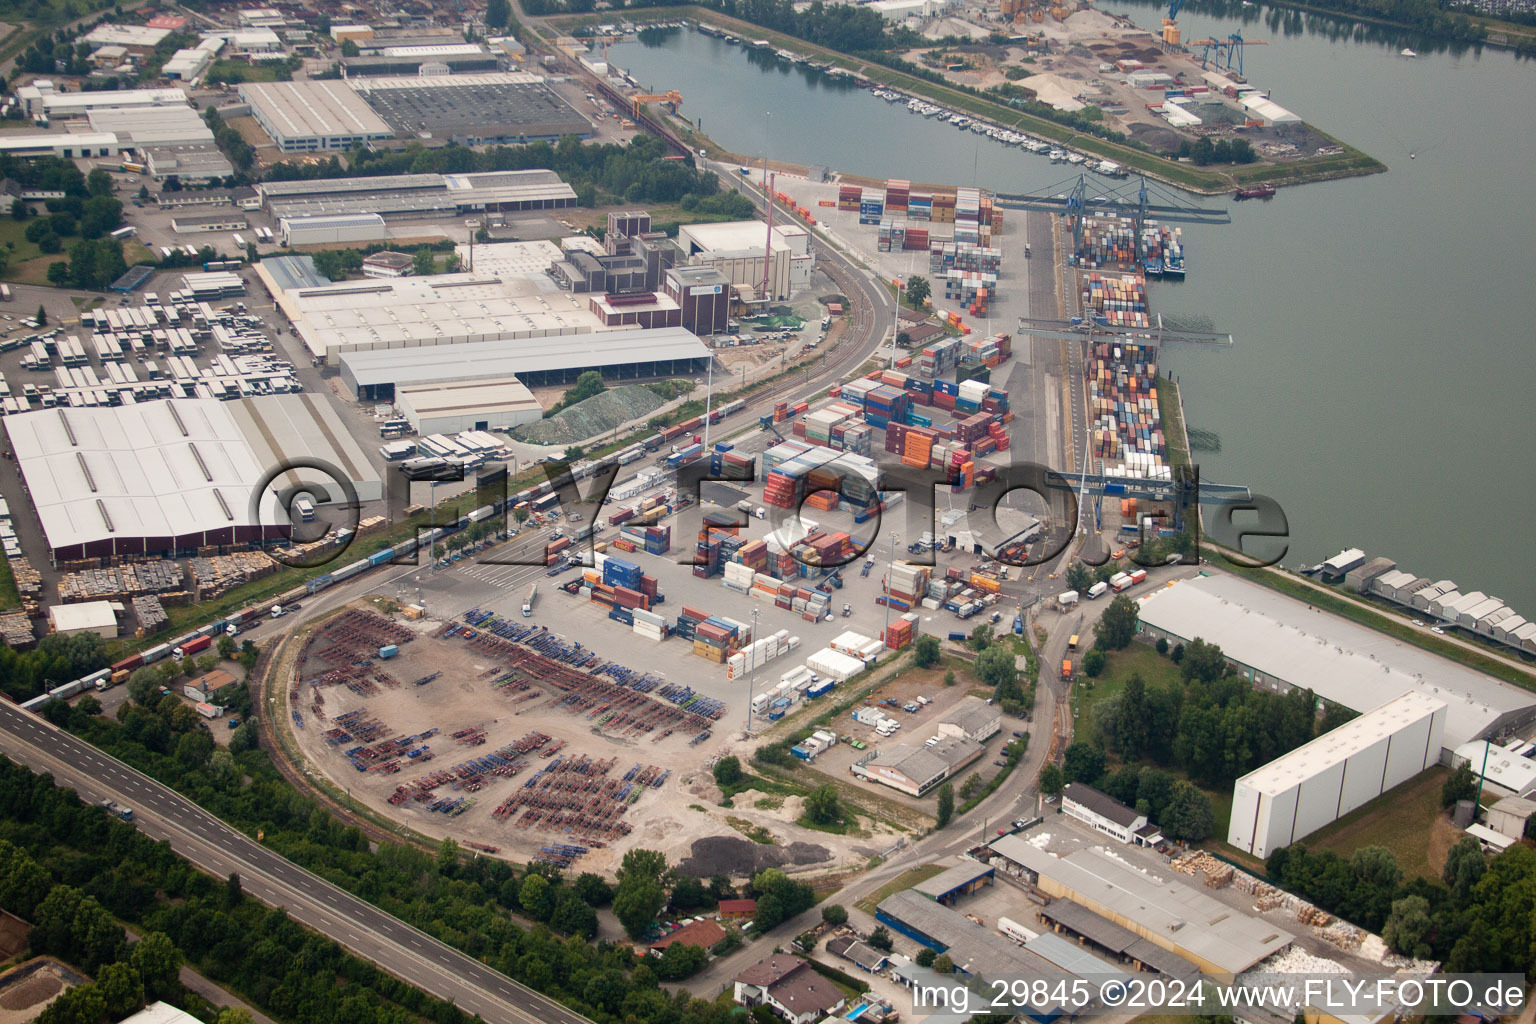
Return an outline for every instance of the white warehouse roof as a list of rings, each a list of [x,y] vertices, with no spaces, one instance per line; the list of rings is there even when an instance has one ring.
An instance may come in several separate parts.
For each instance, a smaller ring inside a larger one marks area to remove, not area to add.
[[[349,351],[341,356],[344,379],[355,386],[374,387],[405,381],[414,383],[506,377],[521,373],[644,362],[709,358],[710,350],[696,335],[681,326],[650,329],[612,329],[545,337],[520,338],[515,344],[499,341]]]
[[[309,80],[300,82],[243,83],[238,87],[241,99],[250,104],[261,123],[285,139],[321,138],[345,136],[392,137],[393,131],[346,82]]]
[[[329,359],[353,349],[430,346],[456,343],[591,332],[604,326],[588,307],[589,296],[561,292],[548,277],[510,279],[467,272],[385,280],[377,279],[277,292],[278,303],[312,353]]]
[[[68,633],[106,629],[117,630],[117,621],[112,602],[103,600],[80,603],[50,605],[48,612],[50,621],[57,632]]]
[[[113,44],[137,47],[153,47],[170,35],[171,31],[165,28],[153,28],[141,25],[125,25],[103,24],[96,27],[84,37],[84,41],[94,47]]]
[[[354,484],[362,502],[382,497],[382,486],[371,464],[330,405],[305,394],[240,400],[180,399],[102,408],[44,410],[7,417],[7,430],[50,547],[56,551],[82,545],[113,543],[131,546],[139,539],[191,538],[207,533],[283,523],[270,491],[262,497],[256,515],[251,510],[252,486],[287,459],[308,455],[331,463]],[[299,473],[278,479],[299,484]]]
[[[1457,763],[1465,759],[1475,775],[1483,775],[1486,767],[1485,780],[1522,797],[1536,793],[1536,759],[1521,756],[1514,751],[1483,741],[1474,741],[1462,745],[1455,750]]]
[[[1446,708],[1445,702],[1417,691],[1407,691],[1398,697],[1326,733],[1264,765],[1238,780],[1239,784],[1272,795],[1286,791],[1300,781],[1312,778],[1386,738],[1393,736],[1405,727]],[[1429,762],[1438,759],[1438,750],[1429,751]]]
[[[1228,659],[1292,686],[1310,688],[1319,696],[1363,713],[1411,689],[1444,701],[1448,705],[1443,743],[1447,749],[1536,716],[1536,695],[1340,617],[1325,613],[1233,574],[1214,574],[1176,582],[1140,599],[1140,619],[1144,625],[1187,641],[1199,637],[1220,646]]]

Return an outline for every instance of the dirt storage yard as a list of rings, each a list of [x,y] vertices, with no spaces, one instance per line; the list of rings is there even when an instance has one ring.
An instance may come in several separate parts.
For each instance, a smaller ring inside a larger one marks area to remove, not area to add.
[[[814,871],[847,867],[889,847],[899,832],[864,820],[862,834],[839,836],[797,826],[802,798],[756,799],[762,794],[740,793],[727,809],[707,767],[734,748],[740,709],[728,707],[720,722],[685,713],[663,698],[665,683],[646,693],[620,685],[623,670],[595,674],[558,659],[570,642],[516,615],[449,632],[453,623],[381,615],[360,601],[309,634],[288,691],[290,731],[304,757],[355,800],[429,837],[451,836],[463,845],[516,860],[545,859],[580,870],[613,873],[627,848],[642,847],[663,851],[673,863],[688,862],[704,877],[723,871],[741,878],[765,866]],[[525,644],[491,634],[497,626],[504,635],[534,630]],[[701,678],[717,667],[691,657]],[[392,643],[399,654],[380,660],[379,648]],[[604,658],[587,667],[602,670]]]

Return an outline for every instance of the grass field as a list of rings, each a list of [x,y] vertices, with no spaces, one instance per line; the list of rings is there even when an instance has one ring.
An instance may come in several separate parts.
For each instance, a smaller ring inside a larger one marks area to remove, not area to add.
[[[0,215],[0,245],[9,250],[10,264],[13,269],[18,263],[35,259],[43,255],[36,245],[25,238],[25,230],[34,218],[19,222],[6,215]]]
[[[945,869],[937,864],[929,864],[909,869],[854,904],[856,907],[872,915],[879,904],[894,893],[908,889],[941,873]]]
[[[1105,669],[1097,680],[1080,675],[1073,687],[1073,703],[1076,716],[1075,738],[1091,742],[1099,737],[1093,721],[1093,710],[1097,704],[1122,692],[1126,681],[1134,674],[1139,674],[1151,689],[1175,684],[1182,687],[1182,680],[1177,666],[1146,644],[1132,643],[1128,648],[1108,653]],[[1084,653],[1092,638],[1085,635],[1081,640],[1078,654]]]
[[[1393,789],[1301,841],[1313,850],[1329,849],[1347,858],[1356,850],[1366,846],[1383,846],[1393,851],[1406,877],[1440,878],[1447,852],[1459,834],[1442,810],[1439,796],[1449,771],[1438,766]]]

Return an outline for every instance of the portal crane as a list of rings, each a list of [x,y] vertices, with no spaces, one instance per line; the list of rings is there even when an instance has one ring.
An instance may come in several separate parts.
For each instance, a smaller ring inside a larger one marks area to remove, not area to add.
[[[1245,40],[1239,31],[1233,31],[1226,40],[1208,39],[1194,41],[1189,45],[1201,47],[1201,64],[1203,69],[1207,69],[1213,62],[1216,68],[1236,72],[1239,77],[1245,77],[1244,66],[1244,48],[1248,45],[1269,45],[1265,40]],[[1215,60],[1211,60],[1213,53]]]
[[[1069,179],[1030,195],[998,194],[995,201],[1006,207],[1062,214],[1073,219],[1073,252],[1080,252],[1085,218],[1089,213],[1103,211],[1134,219],[1136,239],[1140,240],[1143,224],[1150,218],[1171,222],[1230,224],[1230,212],[1224,208],[1209,209],[1195,206],[1178,194],[1149,183],[1145,177],[1115,187],[1102,194],[1090,195],[1090,184],[1086,175],[1079,175],[1075,181]]]
[[[642,107],[647,103],[655,102],[666,103],[673,114],[677,114],[677,109],[683,102],[683,95],[677,90],[670,90],[665,93],[659,94],[639,94],[631,96],[632,110],[633,116],[638,119]]]

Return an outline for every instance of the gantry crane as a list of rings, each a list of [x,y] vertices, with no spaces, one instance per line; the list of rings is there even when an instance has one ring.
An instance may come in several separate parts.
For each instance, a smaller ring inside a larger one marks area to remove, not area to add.
[[[1075,180],[1069,179],[1030,195],[997,194],[996,201],[1006,207],[1062,214],[1072,219],[1074,252],[1080,250],[1085,216],[1094,212],[1103,211],[1131,218],[1135,226],[1135,236],[1139,242],[1143,226],[1149,218],[1172,222],[1230,224],[1230,212],[1224,208],[1211,209],[1194,206],[1178,194],[1149,183],[1146,177],[1111,189],[1103,194],[1090,195],[1090,191],[1097,192],[1099,185],[1090,183],[1085,173]],[[1134,195],[1128,192],[1134,186]]]
[[[1226,40],[1208,39],[1194,41],[1189,45],[1201,47],[1201,65],[1204,70],[1213,62],[1218,69],[1235,70],[1239,77],[1245,77],[1244,68],[1244,48],[1248,45],[1269,45],[1265,40],[1245,40],[1239,31],[1233,31]],[[1215,58],[1214,62],[1210,61],[1213,54]]]
[[[670,90],[665,93],[659,94],[638,94],[630,97],[632,105],[632,114],[637,119],[644,104],[654,102],[666,103],[673,114],[677,114],[677,109],[683,102],[683,95],[677,90]]]

